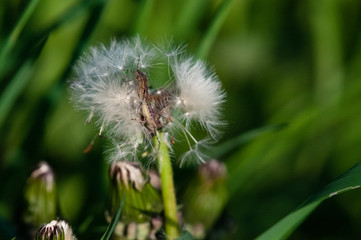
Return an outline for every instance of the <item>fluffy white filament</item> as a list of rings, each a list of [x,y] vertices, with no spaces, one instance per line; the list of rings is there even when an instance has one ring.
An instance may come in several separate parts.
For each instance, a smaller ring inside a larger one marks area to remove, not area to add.
[[[224,101],[225,95],[215,74],[207,69],[205,63],[199,60],[195,60],[192,58],[188,58],[175,61],[172,67],[177,87],[179,90],[179,95],[177,98],[177,105],[183,108],[184,113],[183,117],[185,120],[187,129],[191,124],[191,122],[198,122],[207,130],[211,137],[216,138],[219,133],[217,126],[221,124],[220,118],[221,116],[220,111],[221,105]]]
[[[107,137],[114,145],[110,155],[112,161],[127,159],[136,159],[141,155],[151,154],[157,151],[153,146],[152,141],[154,134],[150,125],[158,131],[166,132],[168,143],[174,142],[175,130],[182,131],[191,151],[184,154],[184,162],[190,156],[198,158],[197,162],[203,162],[203,155],[198,153],[199,143],[190,133],[190,128],[193,123],[197,123],[204,128],[212,139],[216,139],[219,134],[218,128],[222,123],[220,110],[225,97],[220,82],[213,71],[202,61],[189,57],[182,57],[183,47],[178,47],[173,50],[163,49],[157,46],[148,46],[141,42],[139,36],[129,40],[118,41],[112,40],[109,47],[102,45],[91,48],[89,52],[83,55],[75,66],[75,76],[71,83],[71,98],[78,108],[89,112],[88,122],[94,117],[100,129],[99,134]],[[150,68],[160,64],[168,66],[169,76],[169,85],[159,89],[149,89],[149,95],[154,94],[149,98],[140,96],[136,72],[140,71],[146,75],[148,80],[148,86],[151,86]],[[163,96],[158,101],[149,99],[158,99],[157,96]],[[163,58],[167,62],[161,62]],[[156,124],[150,124],[154,122],[159,122]]]
[[[58,239],[60,235],[64,234],[63,235],[65,240],[77,240],[70,226],[65,221],[61,220],[62,221],[57,220],[53,220],[49,223],[44,225],[38,230],[37,235],[39,235],[39,237],[43,237],[43,239],[50,239],[50,238],[54,239]]]

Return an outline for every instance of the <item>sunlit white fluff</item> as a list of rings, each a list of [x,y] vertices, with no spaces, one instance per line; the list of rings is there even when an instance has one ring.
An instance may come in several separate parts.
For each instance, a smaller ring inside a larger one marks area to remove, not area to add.
[[[150,67],[155,56],[155,50],[149,47],[145,44],[141,42],[140,38],[132,38],[134,39],[120,41],[112,40],[109,47],[102,44],[96,47],[92,47],[89,52],[82,57],[78,63],[75,69],[79,76],[92,78],[99,77],[106,77],[119,74],[124,74],[125,70],[129,70],[138,68],[142,69],[146,69]]]
[[[57,220],[52,220],[51,222],[40,227],[36,234],[35,240],[36,239],[59,239],[61,238],[65,240],[77,240],[71,228],[68,224],[68,223],[62,220],[61,221]]]
[[[136,71],[140,69],[148,78],[149,94],[167,91],[166,110],[157,112],[161,126],[157,131],[164,131],[165,141],[170,148],[176,136],[182,135],[188,144],[190,150],[182,156],[181,163],[188,162],[189,159],[195,158],[197,162],[203,162],[205,158],[199,150],[204,141],[199,141],[192,136],[190,129],[193,123],[197,123],[207,131],[212,139],[216,139],[219,134],[218,126],[222,124],[220,109],[225,96],[220,83],[213,71],[209,69],[203,61],[183,56],[184,47],[170,48],[170,44],[163,48],[156,46],[149,46],[143,43],[138,36],[129,40],[117,41],[113,40],[107,48],[104,44],[91,48],[89,52],[80,58],[74,69],[75,76],[71,83],[71,98],[78,108],[89,112],[88,122],[94,118],[99,128],[99,135],[105,135],[113,147],[109,152],[108,157],[111,162],[124,159],[133,160],[141,156],[155,156],[158,150],[154,148],[153,137],[157,135],[149,130],[149,123],[142,112],[142,103],[149,100],[140,99],[138,95],[138,88],[136,76]],[[167,85],[159,89],[150,89],[151,83],[150,69],[156,66],[167,66],[169,79]]]
[[[141,44],[138,37],[132,40],[119,42],[113,40],[108,48],[103,45],[93,48],[81,58],[75,67],[76,78],[72,81],[71,86],[72,99],[79,108],[89,112],[88,122],[95,115],[100,130],[99,134],[103,136],[103,132],[109,137],[118,139],[118,141],[127,141],[128,145],[133,146],[125,148],[127,153],[132,148],[132,151],[138,147],[139,141],[144,136],[144,128],[140,123],[138,114],[134,110],[134,105],[140,104],[140,100],[136,93],[134,77],[131,71],[138,68],[149,67],[154,54],[151,49]]]
[[[72,229],[65,221],[61,221],[57,223],[61,225],[60,226],[64,229],[64,234],[65,240],[77,240],[77,239],[73,233]]]
[[[195,60],[191,58],[182,59],[174,61],[171,65],[174,73],[176,84],[179,94],[176,100],[176,104],[183,109],[184,114],[183,117],[186,123],[187,128],[190,126],[192,122],[199,122],[208,132],[213,138],[216,138],[219,132],[217,128],[221,123],[220,119],[221,115],[220,109],[221,105],[224,101],[225,95],[221,87],[221,83],[217,78],[213,71],[211,71],[206,67],[205,63],[199,60]]]

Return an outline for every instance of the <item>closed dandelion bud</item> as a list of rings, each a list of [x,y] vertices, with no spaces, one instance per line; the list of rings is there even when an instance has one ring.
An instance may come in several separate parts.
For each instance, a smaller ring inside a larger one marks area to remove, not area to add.
[[[71,228],[65,221],[61,221],[53,220],[53,221],[40,227],[36,234],[35,239],[36,240],[76,240],[76,238],[73,233]]]
[[[227,201],[226,178],[226,168],[224,164],[216,160],[211,161],[199,166],[197,175],[186,190],[183,201],[184,205],[184,217],[189,229],[195,237],[200,238],[204,237],[207,230],[209,230],[217,219],[224,207]]]
[[[114,215],[118,210],[121,205],[122,201],[124,201],[121,216],[121,222],[125,224],[134,223],[132,222],[139,223],[149,222],[152,216],[159,214],[162,210],[161,198],[159,192],[150,183],[149,178],[143,171],[140,165],[137,163],[125,161],[119,161],[117,162],[113,162],[110,169],[111,191],[111,215]]]
[[[39,163],[35,170],[31,174],[29,178],[26,186],[25,193],[26,209],[24,215],[24,222],[34,231],[40,226],[45,223],[50,221],[56,217],[56,196],[55,181],[54,174],[51,168],[45,161]]]

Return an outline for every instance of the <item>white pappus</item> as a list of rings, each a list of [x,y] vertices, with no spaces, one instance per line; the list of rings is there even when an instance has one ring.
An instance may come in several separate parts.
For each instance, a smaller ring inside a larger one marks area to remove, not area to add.
[[[208,134],[208,139],[217,139],[220,133],[218,129],[223,123],[221,112],[221,106],[225,99],[225,94],[218,79],[213,70],[207,67],[206,63],[183,54],[183,47],[178,47],[168,53],[160,47],[148,45],[142,42],[138,36],[129,40],[111,41],[110,46],[100,45],[92,48],[80,58],[74,68],[75,73],[70,85],[71,93],[71,99],[79,109],[89,112],[88,123],[94,117],[100,129],[99,134],[107,137],[115,145],[109,156],[111,161],[126,160],[137,160],[140,156],[151,155],[156,155],[157,151],[153,143],[153,137],[159,137],[158,132],[164,132],[164,140],[171,148],[176,133],[181,132],[189,146],[189,151],[185,153],[181,159],[181,164],[192,160],[198,162],[203,162],[205,158],[200,149],[208,140],[197,141],[190,132],[192,124],[199,124]],[[162,65],[168,68],[168,85],[158,89],[151,89],[151,70]]]
[[[40,239],[56,239],[73,240],[77,240],[71,228],[68,224],[68,223],[62,220],[52,220],[50,223],[42,225],[38,230],[36,233],[35,240]]]

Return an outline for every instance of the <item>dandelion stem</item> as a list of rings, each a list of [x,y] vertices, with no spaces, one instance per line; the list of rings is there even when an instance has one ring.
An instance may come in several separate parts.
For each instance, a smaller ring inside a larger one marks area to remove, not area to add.
[[[158,162],[161,180],[162,196],[164,205],[165,223],[165,231],[168,236],[172,239],[176,239],[179,235],[179,227],[177,213],[177,209],[173,177],[172,166],[167,146],[164,141],[161,133],[159,133],[157,137],[153,138],[157,149],[159,149],[158,158]]]

